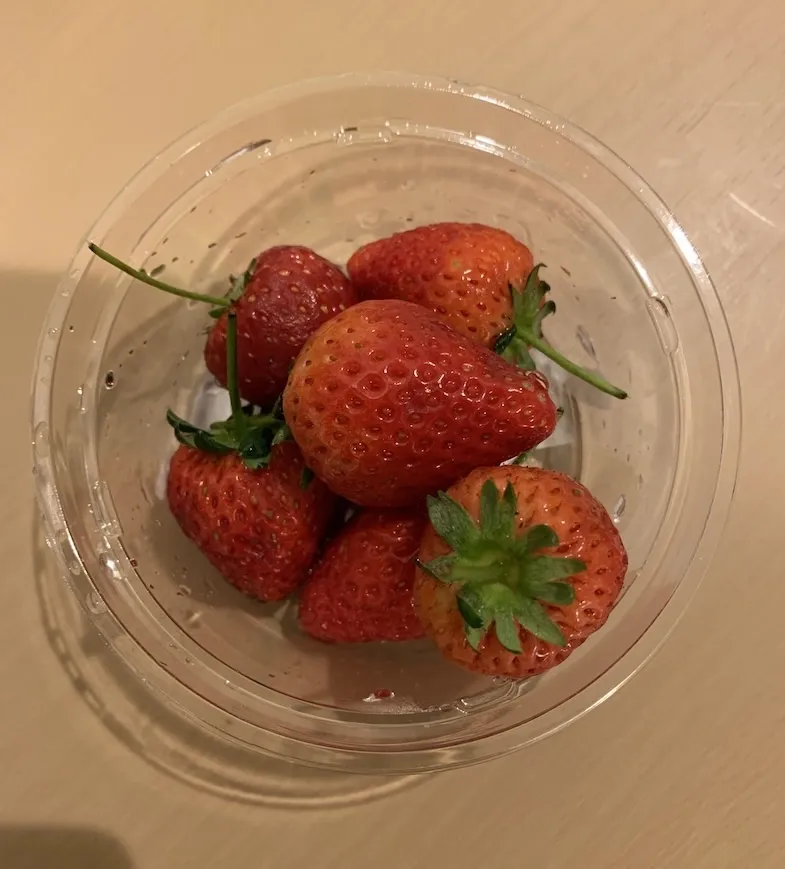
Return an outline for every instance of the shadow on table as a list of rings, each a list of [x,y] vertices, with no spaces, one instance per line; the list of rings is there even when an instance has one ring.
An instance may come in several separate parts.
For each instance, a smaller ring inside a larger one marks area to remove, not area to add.
[[[35,580],[43,626],[52,649],[79,695],[115,737],[153,766],[184,783],[227,799],[284,808],[341,808],[385,797],[420,781],[419,776],[374,776],[314,769],[286,760],[262,755],[257,751],[229,741],[166,706],[132,674],[117,654],[110,649],[91,622],[46,544],[42,521],[36,514],[33,526]],[[1,860],[0,869],[10,869]]]
[[[7,826],[0,824],[0,866],[5,869],[77,869],[134,869],[133,860],[123,844],[118,840],[99,830],[79,827],[56,827],[31,825]]]

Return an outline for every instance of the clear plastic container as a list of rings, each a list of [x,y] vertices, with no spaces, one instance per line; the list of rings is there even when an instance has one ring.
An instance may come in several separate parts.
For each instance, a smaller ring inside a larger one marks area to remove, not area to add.
[[[88,237],[134,265],[162,269],[165,280],[205,292],[218,291],[263,248],[278,243],[306,244],[341,264],[358,245],[396,230],[440,220],[473,220],[503,227],[529,244],[546,269],[559,312],[548,324],[551,341],[584,365],[595,366],[631,394],[627,402],[613,400],[568,377],[554,383],[567,412],[562,430],[537,453],[543,463],[577,475],[614,514],[630,554],[630,568],[623,597],[605,627],[555,670],[528,682],[495,681],[469,674],[445,662],[428,642],[328,647],[297,633],[294,604],[261,605],[229,587],[178,530],[162,498],[167,460],[176,445],[163,413],[168,406],[189,417],[205,413],[216,397],[201,360],[207,311],[137,284],[94,258],[82,244],[56,294],[42,336],[34,384],[33,414],[35,467],[46,532],[76,597],[133,674],[170,707],[224,741],[304,762],[351,771],[408,772],[475,762],[528,744],[566,725],[609,695],[637,670],[669,633],[709,565],[732,498],[739,442],[738,381],[730,337],[715,292],[698,256],[666,207],[626,164],[583,131],[522,99],[445,80],[382,73],[322,79],[276,90],[231,109],[183,137],[142,170],[102,215]]]

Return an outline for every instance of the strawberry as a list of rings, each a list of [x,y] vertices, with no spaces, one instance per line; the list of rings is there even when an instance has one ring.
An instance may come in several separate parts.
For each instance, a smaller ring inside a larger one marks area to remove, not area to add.
[[[91,251],[117,268],[146,283],[171,294],[211,304],[216,322],[209,331],[204,353],[207,368],[224,387],[227,382],[226,345],[227,311],[236,312],[239,332],[238,345],[239,386],[241,397],[259,407],[269,407],[283,390],[291,363],[308,337],[324,322],[357,301],[357,295],[351,283],[337,267],[308,248],[299,246],[281,246],[267,249],[251,262],[245,273],[233,279],[231,289],[224,298],[189,292],[160,281],[143,271],[132,268],[91,243]]]
[[[506,231],[480,224],[448,222],[419,227],[369,243],[355,252],[346,264],[349,276],[363,298],[397,298],[418,304],[437,312],[459,332],[504,355],[506,359],[528,370],[536,367],[529,348],[534,348],[572,374],[617,398],[626,398],[626,393],[600,376],[573,363],[550,345],[542,334],[542,319],[556,311],[554,302],[544,300],[551,287],[539,278],[540,265],[534,266],[531,250]]]
[[[356,302],[358,298],[352,284],[336,266],[306,247],[282,246],[268,249],[256,259],[240,282],[236,282],[229,296],[238,318],[239,339],[238,343],[240,388],[241,395],[253,404],[266,407],[283,391],[291,364],[308,337],[323,323]],[[226,314],[222,312],[206,340],[205,361],[208,369],[222,385],[226,385]]]
[[[411,303],[397,300],[363,301],[323,325],[307,342],[293,366],[284,396],[285,417],[309,467],[335,492],[364,507],[395,507],[408,505],[462,477],[478,465],[497,463],[531,448],[549,436],[556,424],[556,409],[547,392],[547,382],[540,374],[515,368],[488,349],[458,334],[435,313]]]
[[[424,509],[389,511],[364,511],[354,517],[339,535],[330,542],[312,574],[300,591],[299,620],[303,631],[317,639],[330,642],[359,642],[409,640],[424,636],[423,628],[415,613],[412,598],[416,556],[427,519]]]
[[[305,579],[330,516],[335,499],[321,481],[313,480],[303,487],[305,464],[297,446],[286,438],[288,432],[278,413],[251,416],[240,405],[234,356],[236,344],[236,314],[232,311],[228,316],[227,351],[230,356],[229,383],[233,414],[227,422],[213,424],[209,430],[197,429],[169,411],[168,417],[181,444],[171,460],[167,483],[167,496],[170,510],[186,536],[194,542],[221,574],[241,591],[263,600],[278,600],[287,596]]]
[[[332,496],[323,484],[313,479],[305,490],[300,484],[304,465],[301,453],[293,442],[287,441],[272,447],[268,465],[250,469],[236,452],[216,454],[182,444],[172,457],[167,484],[167,496],[170,509],[181,528],[228,581],[247,594],[265,601],[284,599],[302,583],[316,554],[321,537],[331,512]]]
[[[447,658],[465,668],[488,675],[521,678],[538,674],[561,662],[605,622],[621,591],[627,567],[627,555],[618,532],[606,511],[581,484],[558,472],[527,467],[507,466],[477,469],[446,492],[428,500],[430,523],[422,538],[414,595],[416,608],[426,630]]]
[[[498,336],[512,325],[513,314],[509,285],[522,286],[534,265],[530,250],[506,231],[480,224],[450,222],[422,226],[369,243],[355,252],[346,263],[350,278],[363,298],[398,298],[424,306],[440,314],[458,332],[492,348]]]

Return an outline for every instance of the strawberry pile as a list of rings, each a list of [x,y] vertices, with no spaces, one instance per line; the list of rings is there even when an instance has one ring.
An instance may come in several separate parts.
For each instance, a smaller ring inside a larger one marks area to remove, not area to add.
[[[178,525],[229,583],[260,601],[276,601],[297,593],[302,632],[324,642],[406,641],[428,636],[448,659],[470,670],[492,676],[527,678],[558,664],[606,621],[625,580],[627,556],[618,531],[602,505],[578,482],[558,472],[521,465],[518,458],[551,436],[559,418],[545,377],[535,369],[538,353],[615,398],[626,398],[623,391],[564,357],[543,337],[543,320],[556,311],[529,249],[505,231],[478,224],[445,223],[411,229],[364,246],[351,256],[345,273],[307,247],[279,245],[259,254],[223,297],[202,295],[162,282],[91,244],[92,252],[115,267],[160,290],[209,304],[213,320],[203,353],[208,371],[230,392],[231,416],[202,430],[168,411],[178,445],[168,471],[167,500]]]

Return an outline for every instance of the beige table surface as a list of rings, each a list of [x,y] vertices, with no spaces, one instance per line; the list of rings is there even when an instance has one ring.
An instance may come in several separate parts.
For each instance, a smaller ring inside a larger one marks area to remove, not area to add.
[[[770,869],[785,866],[785,644],[782,548],[783,526],[773,506],[784,502],[785,307],[782,300],[785,265],[785,6],[781,0],[451,0],[333,0],[329,3],[189,0],[34,0],[28,4],[0,3],[0,380],[3,462],[0,509],[0,868],[193,869],[197,867],[454,867],[645,869]],[[38,330],[58,275],[98,211],[139,165],[181,131],[233,101],[279,83],[323,73],[372,68],[402,68],[451,75],[521,93],[579,122],[622,154],[669,201],[707,262],[725,305],[738,350],[745,405],[744,445],[735,508],[720,554],[688,615],[652,664],[603,707],[557,736],[511,758],[415,782],[350,807],[243,805],[172,779],[127,748],[85,703],[53,650],[36,588],[40,563],[36,549],[27,426],[28,375]]]

